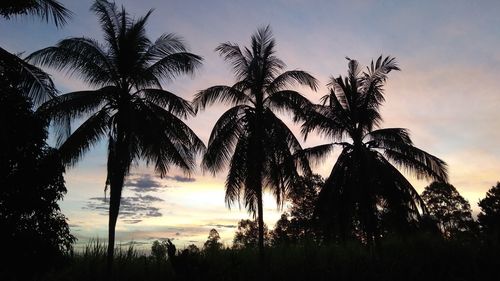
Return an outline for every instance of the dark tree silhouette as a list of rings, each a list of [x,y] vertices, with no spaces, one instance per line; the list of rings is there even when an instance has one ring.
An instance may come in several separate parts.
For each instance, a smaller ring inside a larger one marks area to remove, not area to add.
[[[16,16],[25,15],[30,15],[39,17],[48,22],[51,21],[57,26],[60,26],[66,23],[69,18],[70,18],[72,13],[62,5],[59,1],[53,0],[3,0],[0,4],[0,15],[8,19]]]
[[[187,52],[182,40],[174,34],[164,34],[152,43],[146,36],[145,26],[152,11],[134,21],[123,8],[119,11],[114,3],[103,1],[96,1],[91,8],[97,15],[105,36],[104,45],[90,38],[71,38],[60,41],[57,45],[40,50],[30,55],[30,60],[40,65],[66,71],[71,74],[76,75],[96,90],[80,91],[65,94],[44,104],[38,111],[56,124],[64,125],[66,120],[85,118],[83,124],[67,137],[59,148],[63,162],[67,165],[73,165],[93,146],[105,137],[108,141],[108,155],[106,188],[110,186],[108,269],[111,270],[115,238],[115,228],[118,217],[123,184],[133,161],[141,159],[154,164],[155,170],[161,176],[165,176],[173,164],[188,173],[195,167],[195,154],[204,150],[204,144],[182,120],[194,114],[189,102],[164,89],[160,81],[170,81],[179,74],[192,73],[200,64],[201,60],[199,56]]]
[[[57,157],[56,151],[48,147],[45,141],[47,137],[46,122],[35,115],[31,109],[32,105],[16,87],[11,87],[12,82],[0,79],[0,125],[2,132],[0,136],[0,238],[3,244],[2,251],[3,260],[0,264],[0,275],[3,280],[29,280],[38,274],[61,266],[61,260],[62,256],[72,250],[72,243],[76,240],[71,234],[65,217],[61,212],[57,202],[63,198],[66,191],[63,175],[64,169]],[[25,269],[29,264],[29,270]]]
[[[273,242],[273,244],[282,244],[302,242],[315,240],[317,237],[317,228],[314,216],[314,212],[317,202],[319,191],[324,184],[324,180],[320,175],[314,175],[307,176],[302,176],[290,191],[288,195],[290,204],[289,213],[284,213],[277,222],[275,227],[271,234]]]
[[[274,228],[270,233],[271,244],[276,245],[287,245],[291,243],[292,241],[295,242],[296,238],[294,234],[295,233],[292,233],[291,225],[289,217],[289,214],[285,212],[285,213],[282,214],[280,218],[276,223]]]
[[[204,244],[204,245],[203,249],[206,251],[214,251],[219,250],[223,248],[223,244],[220,241],[220,236],[217,230],[215,229],[211,229],[209,233],[208,239]]]
[[[239,220],[238,227],[233,240],[233,248],[237,249],[248,248],[252,248],[259,247],[260,239],[260,229],[257,221],[253,220],[245,219],[247,220]],[[264,245],[268,244],[269,240],[269,236],[267,227],[264,223],[263,231],[263,235]]]
[[[414,146],[406,129],[398,128],[377,129],[382,121],[379,111],[380,107],[384,100],[383,87],[389,72],[399,69],[394,58],[380,56],[364,73],[356,60],[348,59],[348,77],[332,77],[329,84],[330,92],[322,98],[322,104],[317,106],[315,110],[307,113],[302,132],[306,138],[310,132],[316,131],[321,135],[331,139],[330,143],[306,149],[302,152],[312,160],[318,160],[328,155],[335,146],[340,146],[342,150],[334,166],[319,195],[317,214],[321,220],[327,238],[339,238],[344,240],[353,235],[357,236],[370,245],[382,235],[381,222],[399,228],[405,227],[411,222],[419,219],[421,211],[425,212],[423,201],[410,183],[390,162],[414,174],[419,178],[425,178],[446,181],[447,177],[446,166],[442,160],[419,149]]]
[[[167,251],[168,245],[167,241],[163,240],[163,241],[156,240],[152,243],[151,250],[151,255],[156,261],[160,262],[166,260],[167,256]]]
[[[426,187],[421,196],[426,205],[428,213],[436,222],[441,232],[445,238],[453,238],[473,233],[476,229],[476,224],[473,219],[470,204],[459,193],[453,185],[440,182],[434,182]]]
[[[202,164],[203,168],[215,173],[219,172],[229,164],[229,172],[226,179],[226,202],[229,207],[242,197],[246,208],[259,220],[259,248],[262,254],[264,245],[263,208],[262,198],[264,189],[268,189],[274,194],[278,205],[282,204],[288,189],[297,177],[297,164],[291,155],[302,149],[301,145],[283,121],[276,116],[275,112],[286,112],[299,113],[311,103],[299,93],[287,88],[294,84],[301,84],[315,90],[317,86],[317,80],[306,72],[298,70],[281,72],[286,65],[275,54],[275,43],[269,26],[260,29],[252,36],[250,48],[241,49],[238,45],[231,43],[220,44],[216,49],[225,60],[231,62],[237,81],[233,86],[214,86],[199,92],[193,101],[199,110],[216,102],[220,102],[233,106],[220,117],[213,128]],[[303,168],[307,169],[307,164],[302,163]]]
[[[481,211],[478,215],[478,221],[482,231],[489,235],[495,235],[500,242],[500,181],[498,183],[487,191],[486,197],[479,201],[479,206]]]

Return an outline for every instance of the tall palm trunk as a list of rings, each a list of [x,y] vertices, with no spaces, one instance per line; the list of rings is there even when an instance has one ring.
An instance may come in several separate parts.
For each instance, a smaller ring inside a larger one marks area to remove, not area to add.
[[[107,262],[107,268],[108,272],[111,272],[114,255],[115,233],[115,229],[119,212],[122,191],[124,179],[124,172],[122,178],[118,175],[113,175],[111,179],[110,188],[110,203],[109,212],[108,235]]]
[[[259,229],[258,234],[259,235],[258,240],[259,255],[262,258],[264,254],[264,229],[263,210],[262,185],[260,182],[260,187],[258,192],[257,195],[258,203],[257,201],[258,207],[258,225]]]
[[[255,171],[257,174],[256,188],[255,189],[257,193],[257,209],[259,233],[258,246],[259,250],[259,254],[262,260],[264,254],[264,231],[263,208],[263,187],[262,182],[263,168],[263,164],[265,157],[264,147],[263,140],[264,135],[263,128],[263,114],[264,110],[262,98],[264,93],[258,91],[256,96],[257,104],[256,102],[255,129],[256,142],[255,153],[256,151]]]
[[[110,203],[109,212],[108,235],[107,262],[107,269],[108,275],[112,270],[112,265],[114,256],[115,234],[115,230],[118,217],[121,200],[121,195],[124,183],[124,179],[128,170],[130,161],[128,159],[128,143],[122,127],[118,125],[117,128],[117,141],[110,140],[108,160],[108,176],[110,188]]]

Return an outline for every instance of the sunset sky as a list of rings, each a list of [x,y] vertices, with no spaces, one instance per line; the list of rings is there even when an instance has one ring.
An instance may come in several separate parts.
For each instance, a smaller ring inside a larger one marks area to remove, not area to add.
[[[317,102],[325,92],[329,76],[347,73],[346,55],[365,64],[382,54],[396,57],[403,71],[390,74],[386,89],[386,102],[382,108],[383,127],[404,127],[411,131],[414,143],[420,148],[445,160],[449,167],[450,181],[470,203],[477,214],[477,203],[500,178],[500,1],[304,1],[300,0],[260,1],[189,1],[120,0],[115,2],[137,17],[144,15],[151,8],[155,8],[146,31],[153,41],[163,33],[175,33],[183,37],[192,52],[204,58],[203,67],[192,77],[180,77],[164,87],[190,101],[197,91],[215,85],[230,84],[235,81],[229,66],[213,51],[219,43],[228,41],[248,46],[251,34],[259,27],[270,24],[277,41],[277,54],[287,65],[287,69],[300,69],[308,71],[320,81],[321,86],[318,92],[298,89],[312,101]],[[124,243],[132,240],[149,244],[155,239],[172,238],[180,247],[193,243],[200,245],[205,241],[210,229],[217,228],[225,244],[230,244],[238,221],[251,217],[244,209],[226,208],[224,200],[224,172],[214,177],[198,170],[189,177],[174,168],[167,178],[160,179],[145,165],[133,168],[125,189],[120,218],[117,227],[117,239]],[[84,243],[90,238],[107,238],[107,207],[104,197],[106,146],[102,142],[83,158],[78,165],[68,170],[65,177],[68,192],[61,204],[63,212],[69,219],[72,232]],[[69,0],[61,2],[75,14],[69,23],[61,28],[29,18],[20,18],[8,21],[0,19],[0,44],[11,52],[28,54],[36,50],[53,45],[62,38],[83,36],[103,40],[96,16],[89,11],[92,1]],[[219,104],[186,121],[205,143],[215,122],[227,107]],[[89,88],[82,82],[49,69],[61,93]],[[272,197],[268,196],[264,204],[264,217],[269,229],[273,227],[280,214]],[[337,158],[335,153],[322,164],[314,167],[316,173],[327,176]],[[303,147],[321,144],[326,140],[311,135]],[[419,192],[429,183],[409,176]],[[299,137],[299,128],[284,117]]]

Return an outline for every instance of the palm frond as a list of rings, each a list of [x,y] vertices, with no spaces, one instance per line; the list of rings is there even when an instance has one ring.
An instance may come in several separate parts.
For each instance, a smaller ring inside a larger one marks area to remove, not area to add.
[[[226,191],[225,196],[226,205],[230,208],[234,202],[240,203],[240,196],[244,188],[246,189],[245,183],[248,173],[247,169],[248,139],[244,136],[239,138],[237,143],[233,154],[231,158],[228,174],[226,178],[225,187]],[[253,212],[255,213],[255,208],[253,208]]]
[[[221,170],[229,161],[238,138],[244,137],[243,133],[244,118],[246,106],[240,106],[236,106],[226,111],[217,121],[212,130],[209,140],[207,150],[203,158],[202,165],[203,169],[209,170],[214,174]]]
[[[297,152],[298,155],[301,155],[306,157],[309,161],[313,161],[317,164],[326,157],[332,153],[334,148],[337,143],[328,143],[330,144],[325,144],[307,148],[303,149],[302,150]]]
[[[318,86],[318,81],[310,74],[304,71],[298,70],[294,70],[290,71],[286,71],[275,78],[267,88],[267,92],[271,94],[281,90],[285,90],[285,87],[294,86],[295,84],[308,86],[312,90],[316,91]]]
[[[304,137],[305,141],[309,134],[314,131],[321,135],[332,139],[336,141],[341,141],[350,129],[350,119],[341,111],[336,110],[332,110],[325,106],[316,106],[315,110],[312,110],[307,113],[308,115],[301,127],[301,133]]]
[[[395,142],[400,143],[404,145],[413,145],[410,135],[408,130],[403,128],[383,128],[385,129],[380,129],[372,131],[365,136],[368,140],[367,145],[375,147],[386,147],[383,142]],[[380,145],[377,143],[381,143]]]
[[[49,75],[38,68],[30,64],[16,55],[10,53],[2,48],[0,48],[0,66],[3,70],[3,74],[8,76],[9,81],[14,83],[21,88],[23,94],[31,98],[35,106],[37,106],[46,101],[57,96],[57,91],[53,82]]]
[[[59,150],[61,159],[65,165],[74,166],[88,150],[99,142],[106,134],[109,129],[110,116],[106,110],[101,110],[91,116],[70,135],[60,147]]]
[[[185,44],[182,38],[177,35],[173,33],[167,34],[162,34],[153,44],[152,43],[144,54],[144,61],[155,60],[159,60],[165,57],[176,53],[183,52],[187,51]]]
[[[217,102],[221,102],[231,106],[248,103],[249,99],[245,93],[238,88],[242,86],[243,83],[238,83],[232,87],[220,85],[210,87],[204,90],[198,92],[193,100],[193,102],[196,112],[200,109],[204,109],[208,106],[213,104]]]
[[[164,108],[169,112],[173,114],[182,118],[186,118],[190,115],[194,115],[194,111],[189,102],[178,96],[168,91],[160,89],[142,89],[139,93],[148,101],[158,105]]]
[[[110,52],[112,56],[116,56],[119,49],[118,46],[118,36],[120,25],[121,27],[119,13],[115,3],[111,3],[104,0],[96,0],[91,7],[91,11],[97,14],[100,23],[105,35],[105,40],[110,47]]]
[[[439,181],[446,182],[448,178],[447,171],[447,166],[444,161],[430,154],[411,145],[402,145],[398,146],[393,144],[393,148],[386,148],[384,151],[384,155],[398,166],[406,170],[411,173],[415,174],[418,179],[423,178]]]
[[[312,103],[306,98],[299,93],[295,91],[291,90],[281,90],[283,91],[276,92],[266,98],[264,102],[268,107],[278,112],[287,113],[293,113],[294,117],[294,121],[297,122],[302,119],[306,118],[307,113],[312,110]]]
[[[0,15],[5,17],[5,18],[9,19],[13,16],[28,14],[29,15],[37,16],[48,22],[52,21],[57,27],[59,27],[67,23],[67,20],[71,17],[73,13],[57,1],[53,0],[17,0],[13,1],[7,1],[1,5],[0,10]]]
[[[118,75],[112,64],[108,59],[107,55],[98,42],[87,38],[69,38],[61,41],[55,46],[42,49],[33,53],[27,58],[29,61],[42,66],[53,68],[60,71],[66,71],[69,76],[75,75],[87,83],[92,86],[106,86],[111,82],[118,81]]]
[[[146,160],[146,164],[153,163],[156,172],[163,176],[169,171],[171,166],[174,165],[182,169],[185,173],[189,174],[194,168],[195,164],[195,154],[204,150],[204,145],[189,127],[176,117],[167,111],[153,103],[147,102],[136,101],[134,110],[130,112],[133,121],[131,125],[131,135],[135,136],[134,141],[136,148],[131,151],[136,151],[139,157]]]
[[[97,90],[81,91],[73,92],[58,96],[58,98],[50,100],[39,107],[36,114],[39,114],[43,117],[52,120],[69,117],[71,119],[83,117],[88,114],[91,114],[96,111],[111,97],[117,93],[117,89],[113,86],[108,86]]]
[[[178,52],[164,57],[153,64],[144,71],[151,73],[155,76],[166,81],[170,81],[178,75],[185,74],[193,74],[195,70],[199,68],[203,59],[199,56],[188,52]]]

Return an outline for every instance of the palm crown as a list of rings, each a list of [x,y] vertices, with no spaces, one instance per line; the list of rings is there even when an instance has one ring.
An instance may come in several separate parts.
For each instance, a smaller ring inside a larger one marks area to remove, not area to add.
[[[417,177],[443,181],[447,180],[446,164],[442,160],[419,149],[414,146],[406,129],[398,128],[378,129],[382,120],[379,110],[384,100],[383,86],[390,71],[399,70],[394,58],[381,56],[367,68],[367,72],[363,72],[357,61],[349,59],[347,77],[332,77],[329,85],[330,93],[322,98],[322,104],[317,106],[313,111],[308,112],[306,120],[302,127],[302,133],[306,136],[314,130],[334,142],[303,150],[303,154],[316,161],[327,155],[337,144],[343,148],[320,194],[318,214],[326,224],[330,233],[336,233],[345,236],[357,229],[368,243],[380,236],[383,222],[392,221],[392,225],[407,226],[409,222],[418,220],[420,213],[426,211],[424,203],[410,183],[391,163],[409,172],[414,173]]]
[[[231,86],[214,86],[199,92],[193,102],[199,110],[218,101],[232,106],[217,121],[212,131],[202,163],[204,168],[214,173],[221,171],[228,164],[229,170],[226,180],[226,201],[229,207],[234,202],[239,202],[242,195],[246,208],[254,215],[258,214],[261,233],[263,228],[262,211],[262,196],[263,188],[268,188],[276,197],[278,204],[282,203],[288,189],[296,178],[298,161],[294,159],[293,154],[301,149],[301,145],[286,125],[276,116],[275,112],[299,112],[312,105],[309,101],[296,91],[287,88],[294,84],[303,84],[315,90],[317,85],[316,79],[306,72],[298,70],[282,72],[285,66],[283,62],[275,56],[275,44],[269,26],[258,30],[251,38],[251,48],[241,49],[238,45],[230,43],[220,44],[216,49],[225,60],[230,62],[238,82]],[[301,167],[308,169],[307,162],[302,162]],[[260,245],[263,248],[263,240],[261,236]]]
[[[61,155],[64,162],[71,165],[77,162],[83,154],[105,136],[108,140],[108,169],[107,184],[111,187],[110,210],[110,247],[114,245],[114,228],[119,207],[124,178],[128,173],[130,166],[134,160],[144,159],[148,163],[154,163],[155,169],[162,177],[173,164],[189,173],[195,166],[195,153],[204,150],[204,144],[182,120],[195,113],[189,102],[162,88],[161,82],[170,80],[180,73],[192,73],[201,64],[201,58],[187,51],[182,41],[175,34],[164,34],[153,43],[145,36],[145,26],[151,11],[134,22],[124,9],[118,11],[115,5],[104,1],[96,1],[91,9],[98,15],[105,37],[104,45],[90,38],[71,38],[60,41],[56,46],[43,49],[32,54],[30,58],[33,62],[60,70],[65,70],[75,75],[97,90],[79,91],[65,94],[44,104],[38,111],[61,126],[69,119],[85,118],[84,122],[69,137],[65,138],[60,148]],[[112,249],[108,249],[108,256],[112,254]]]

